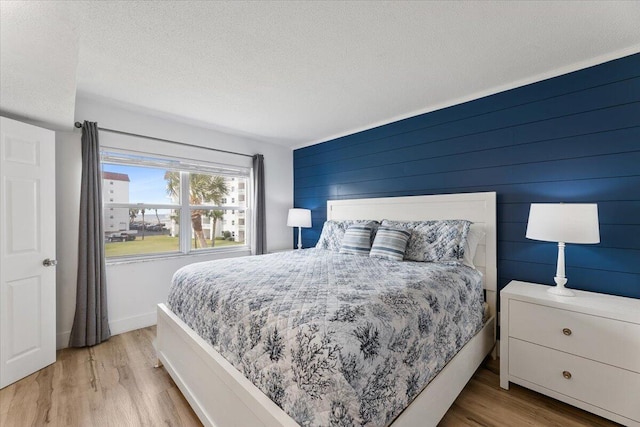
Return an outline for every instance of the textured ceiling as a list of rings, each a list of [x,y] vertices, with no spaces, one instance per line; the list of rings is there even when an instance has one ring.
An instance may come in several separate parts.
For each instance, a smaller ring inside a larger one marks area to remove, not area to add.
[[[310,144],[450,105],[640,51],[640,1],[566,2],[211,2],[182,1],[142,2],[84,1],[1,2],[1,84],[0,110],[6,114],[29,117],[59,127],[72,126],[76,91],[82,96],[106,99],[161,115],[293,147]]]

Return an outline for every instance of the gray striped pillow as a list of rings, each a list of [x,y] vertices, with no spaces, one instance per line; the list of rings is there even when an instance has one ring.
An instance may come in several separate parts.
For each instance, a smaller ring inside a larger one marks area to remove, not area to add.
[[[372,230],[372,226],[361,224],[351,224],[345,232],[339,252],[343,254],[364,255],[368,255],[371,248],[371,242],[370,238]]]
[[[385,258],[385,259],[402,261],[403,260],[408,241],[411,235],[411,232],[405,229],[400,228],[384,227],[382,226],[378,228],[377,233],[370,252],[371,257]]]

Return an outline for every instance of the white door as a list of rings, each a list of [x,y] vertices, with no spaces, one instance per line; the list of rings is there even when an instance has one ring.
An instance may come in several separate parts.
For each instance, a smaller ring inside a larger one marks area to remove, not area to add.
[[[55,132],[5,118],[0,116],[0,389],[54,362],[56,357],[56,320],[55,309],[56,299],[55,276]]]

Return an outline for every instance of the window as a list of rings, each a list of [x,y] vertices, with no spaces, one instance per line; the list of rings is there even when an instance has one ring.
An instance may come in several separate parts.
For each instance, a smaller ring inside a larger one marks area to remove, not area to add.
[[[245,216],[248,206],[235,206],[231,209],[224,206],[232,183],[236,180],[246,185],[251,170],[240,167],[236,168],[205,163],[193,163],[182,160],[152,158],[121,152],[101,151],[103,182],[114,182],[118,191],[116,201],[111,194],[104,203],[104,216],[114,220],[105,225],[105,253],[107,258],[135,257],[168,254],[187,254],[196,251],[216,250],[220,248],[246,247],[246,234],[238,237],[225,228],[227,222],[222,219],[228,217],[233,224],[240,215]]]

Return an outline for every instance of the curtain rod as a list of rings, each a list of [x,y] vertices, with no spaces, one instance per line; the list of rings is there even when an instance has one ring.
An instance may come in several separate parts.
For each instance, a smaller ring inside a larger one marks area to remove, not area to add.
[[[224,153],[243,156],[248,157],[253,157],[253,155],[224,150],[221,149],[211,148],[183,142],[160,138],[144,135],[111,129],[106,128],[98,127],[99,130],[112,133],[129,136],[138,137],[146,139],[169,143],[178,145],[210,150]],[[74,125],[77,128],[82,128],[82,123],[76,121]]]

